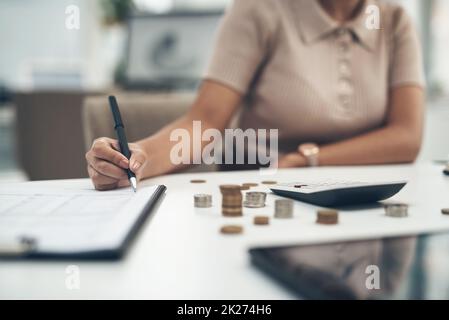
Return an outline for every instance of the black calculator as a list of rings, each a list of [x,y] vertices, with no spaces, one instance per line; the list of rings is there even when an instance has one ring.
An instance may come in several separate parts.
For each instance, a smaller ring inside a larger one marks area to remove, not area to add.
[[[365,204],[377,202],[391,197],[400,191],[406,185],[407,181],[379,182],[374,183],[351,181],[323,181],[310,183],[304,182],[284,183],[275,185],[270,188],[275,194],[286,197],[305,202],[321,206],[330,207],[352,205]]]

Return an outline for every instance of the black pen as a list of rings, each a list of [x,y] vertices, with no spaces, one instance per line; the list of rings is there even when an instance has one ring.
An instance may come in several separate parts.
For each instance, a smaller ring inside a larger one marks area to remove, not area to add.
[[[114,128],[116,132],[120,148],[121,153],[129,160],[131,156],[131,152],[130,152],[125,132],[123,123],[119,109],[115,96],[109,96],[109,102],[112,113],[114,120],[115,126]],[[125,170],[128,176],[129,181],[135,193],[137,189],[137,181],[135,175],[129,168]]]

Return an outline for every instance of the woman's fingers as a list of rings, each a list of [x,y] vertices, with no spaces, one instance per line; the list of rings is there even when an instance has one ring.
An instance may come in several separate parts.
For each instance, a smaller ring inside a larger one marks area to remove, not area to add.
[[[104,160],[103,160],[99,158],[92,157],[92,155],[87,155],[89,165],[98,172],[105,176],[107,176],[118,180],[127,178],[127,175],[124,169]]]
[[[100,138],[95,140],[91,148],[88,153],[91,157],[98,158],[108,161],[124,169],[127,169],[129,165],[129,162],[127,158],[115,148],[117,147],[117,143],[115,140],[107,138]]]
[[[97,171],[91,166],[89,164],[88,168],[88,172],[93,182],[96,189],[99,190],[108,190],[116,188],[118,184],[119,180],[104,175]]]
[[[118,183],[118,187],[126,187],[130,186],[130,183],[128,179],[123,179],[125,180],[120,180]]]
[[[130,144],[130,147],[131,155],[129,163],[130,163],[130,168],[134,173],[138,174],[141,169],[146,165],[147,161],[147,156],[139,146],[135,144]]]
[[[117,140],[106,138],[100,138],[95,140],[91,148],[86,154],[86,159],[88,163],[88,172],[97,190],[107,190],[119,187],[129,186],[128,176],[125,169],[129,169],[135,173],[138,180],[142,177],[144,168],[147,162],[147,155],[138,144],[128,144],[131,152],[131,157],[129,160],[118,150],[120,149]]]

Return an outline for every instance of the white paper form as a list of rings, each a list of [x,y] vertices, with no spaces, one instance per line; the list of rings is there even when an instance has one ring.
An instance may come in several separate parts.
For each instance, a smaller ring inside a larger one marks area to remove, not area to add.
[[[156,190],[157,186],[143,187],[135,193],[128,188],[102,192],[91,189],[63,188],[37,188],[32,184],[25,184],[9,188],[4,185],[0,187],[0,241],[10,241],[24,237],[36,239],[38,251],[63,252],[71,252],[110,249],[114,248],[120,244]]]

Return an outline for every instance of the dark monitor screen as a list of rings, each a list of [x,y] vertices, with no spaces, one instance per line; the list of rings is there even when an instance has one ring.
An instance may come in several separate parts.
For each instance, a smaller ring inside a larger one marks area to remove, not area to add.
[[[165,14],[131,16],[128,21],[128,42],[126,50],[126,60],[124,74],[124,86],[130,88],[148,88],[193,86],[198,83],[204,72],[211,54],[216,30],[222,15],[221,11],[212,12],[176,12]]]

